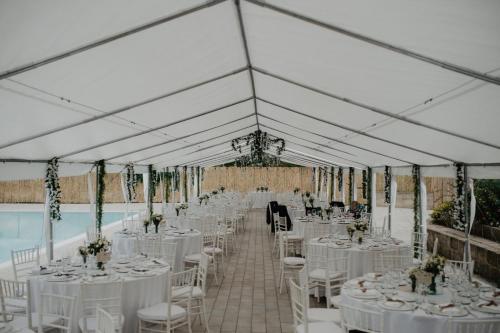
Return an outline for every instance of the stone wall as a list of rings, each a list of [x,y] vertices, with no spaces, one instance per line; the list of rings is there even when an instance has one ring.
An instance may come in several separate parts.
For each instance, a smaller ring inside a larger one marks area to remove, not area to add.
[[[474,273],[495,284],[500,287],[500,244],[486,239],[471,235],[470,240],[472,258],[475,262]],[[436,237],[439,239],[438,244],[438,254],[442,255],[451,260],[463,260],[465,237],[464,232],[459,231],[442,226],[430,224],[428,227],[428,232],[427,247],[428,251],[432,251],[434,242]]]

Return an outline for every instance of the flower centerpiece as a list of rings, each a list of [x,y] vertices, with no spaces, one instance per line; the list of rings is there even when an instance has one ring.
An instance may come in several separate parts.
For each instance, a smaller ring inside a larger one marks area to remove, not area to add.
[[[353,224],[350,224],[346,226],[347,233],[348,233],[350,240],[352,240],[354,233],[357,230],[355,229]]]
[[[218,190],[214,190],[211,192],[212,196],[216,196],[218,194]]]
[[[158,233],[158,227],[162,220],[163,220],[163,216],[160,214],[154,214],[151,216],[151,220],[154,225],[155,225],[155,233]]]
[[[143,222],[143,225],[145,229],[145,233],[148,233],[148,227],[150,223],[150,220],[149,219],[145,219]]]
[[[219,189],[220,192],[223,193],[224,193],[225,187],[224,186],[220,186]]]
[[[181,213],[185,214],[185,210],[189,209],[188,208],[188,205],[185,203],[181,203],[183,204],[178,205],[175,207],[177,215],[178,217],[180,213]]]
[[[268,187],[263,187],[264,191],[267,192],[268,192]]]
[[[88,248],[85,246],[81,246],[78,248],[78,252],[81,257],[82,257],[83,263],[85,265],[87,261],[87,257],[89,254]]]
[[[296,189],[295,187],[293,191],[294,195],[296,195],[300,192],[300,188],[296,187]]]
[[[329,207],[325,209],[325,213],[327,217],[327,218],[329,221],[333,212],[333,208],[331,207]]]
[[[443,270],[447,259],[442,256],[438,255],[431,255],[425,262],[423,266],[424,271],[428,272],[432,274],[432,279],[431,283],[429,287],[430,292],[435,294],[436,292],[436,284],[435,279]]]
[[[358,220],[353,223],[353,224],[356,234],[357,232],[358,243],[362,243],[364,234],[368,229],[368,225],[366,221]]]
[[[436,284],[435,280],[438,275],[443,272],[444,267],[446,262],[446,258],[438,255],[432,255],[423,262],[420,267],[414,268],[409,271],[409,276],[412,281],[412,291],[415,291],[416,285],[418,283],[428,285],[429,293],[436,294]]]
[[[201,205],[204,201],[205,205],[207,205],[210,197],[208,194],[204,194],[198,197],[198,198],[200,205]]]
[[[89,254],[96,256],[97,268],[100,269],[104,269],[104,265],[108,260],[109,262],[110,256],[111,242],[107,240],[104,236],[99,236],[96,240],[90,243],[87,248]]]

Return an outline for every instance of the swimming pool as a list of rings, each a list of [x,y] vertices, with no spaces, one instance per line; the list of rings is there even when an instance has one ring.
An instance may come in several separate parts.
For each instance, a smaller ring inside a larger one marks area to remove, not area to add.
[[[0,213],[0,263],[10,260],[10,251],[13,249],[19,249],[33,247],[34,245],[45,246],[45,242],[43,234],[43,212],[30,212],[4,211]],[[86,232],[86,228],[91,224],[90,212],[61,212],[62,220],[58,222],[54,223],[54,239],[55,243],[62,241]],[[103,212],[103,225],[109,224],[123,219],[124,215],[122,212]]]

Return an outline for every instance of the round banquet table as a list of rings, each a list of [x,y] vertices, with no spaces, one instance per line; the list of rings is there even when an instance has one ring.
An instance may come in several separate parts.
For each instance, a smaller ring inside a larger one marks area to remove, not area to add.
[[[177,243],[176,254],[175,271],[182,271],[184,267],[184,257],[191,254],[201,253],[201,233],[196,230],[192,231],[186,230],[179,230],[179,232],[184,232],[184,234],[179,234],[172,230],[163,232],[163,239],[168,241]],[[137,235],[133,233],[115,232],[112,238],[112,252],[114,257],[134,257],[137,253]],[[153,236],[156,234],[152,233],[148,234]]]
[[[349,265],[348,278],[350,279],[362,276],[368,273],[375,271],[375,260],[386,251],[390,251],[394,255],[401,255],[406,256],[410,255],[410,246],[400,241],[396,240],[381,242],[376,242],[371,239],[365,239],[361,245],[356,242],[342,241],[346,243],[350,243],[350,248],[338,248],[334,251],[339,251],[339,255],[343,257],[343,252],[348,258]],[[314,238],[309,241],[309,245],[313,246],[322,247],[326,250],[327,246],[337,247],[334,239],[324,237],[320,238]]]
[[[347,235],[347,231],[346,226],[352,221],[329,220],[325,220],[317,219],[322,223],[328,224],[330,225],[329,229],[331,234]],[[303,218],[296,218],[292,220],[293,228],[293,232],[302,237],[306,236],[305,235],[305,230],[308,224],[314,223]]]
[[[383,311],[384,332],[389,333],[398,333],[402,332],[409,333],[432,332],[439,332],[448,333],[448,315],[432,314],[418,306],[412,301],[407,304],[414,304],[415,309],[406,311],[383,308],[380,303],[384,297],[382,296],[378,299],[365,300],[355,297],[352,292],[360,278],[346,282],[341,290],[341,297],[340,306],[345,305],[358,309],[364,309],[374,311]],[[500,314],[489,314],[482,312],[472,310],[467,306],[467,315],[459,318],[464,320],[493,319],[497,319],[499,323],[495,323],[495,327],[494,332],[500,332]],[[427,295],[428,303],[437,304],[449,304],[451,297],[451,291],[447,288],[443,288],[441,295]],[[416,294],[411,292],[411,287],[404,286],[399,289],[397,294],[392,296],[393,299],[416,300]],[[485,302],[480,300],[479,302]]]
[[[138,324],[137,319],[137,311],[142,308],[148,307],[165,301],[166,297],[166,285],[169,269],[168,265],[154,270],[154,276],[141,276],[137,277],[126,274],[115,273],[112,277],[116,279],[123,278],[122,297],[122,311],[124,318],[123,333],[133,333],[137,331]],[[40,293],[50,293],[67,296],[76,296],[77,298],[73,315],[73,323],[72,332],[79,332],[78,321],[81,315],[81,306],[79,297],[80,293],[80,285],[82,277],[72,281],[62,282],[53,282],[50,276],[44,275],[42,276],[34,276],[29,278],[32,298],[31,306],[33,313],[36,309]],[[49,306],[57,307],[57,304],[49,304]],[[95,279],[98,281],[106,282],[106,280]],[[143,258],[142,263],[145,263]]]

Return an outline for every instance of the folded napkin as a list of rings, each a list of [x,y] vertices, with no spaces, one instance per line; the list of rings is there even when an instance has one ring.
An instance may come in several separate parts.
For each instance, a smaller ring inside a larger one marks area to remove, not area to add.
[[[455,305],[450,303],[448,304],[444,304],[438,305],[439,309],[442,310],[449,308],[451,308],[455,307]]]
[[[389,302],[394,302],[404,304],[405,302],[401,300],[397,299],[394,299],[390,297],[386,297],[386,300]]]
[[[492,300],[487,303],[483,303],[478,305],[478,307],[490,306],[494,306],[496,307],[499,305],[493,300]]]

